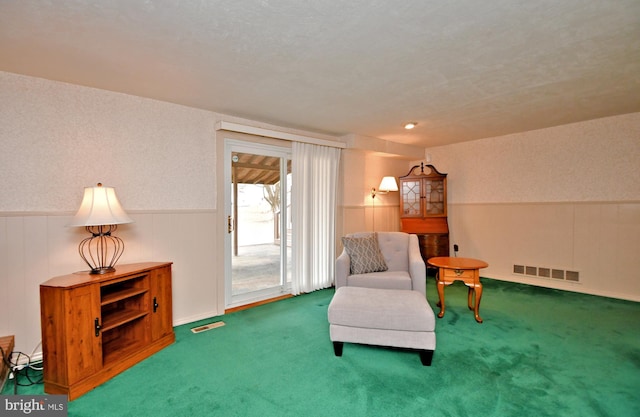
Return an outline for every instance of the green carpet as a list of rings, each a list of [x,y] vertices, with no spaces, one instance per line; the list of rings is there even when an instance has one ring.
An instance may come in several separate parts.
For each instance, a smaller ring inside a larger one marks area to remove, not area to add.
[[[189,329],[208,320],[176,328],[176,343],[69,404],[69,416],[126,416],[351,416],[640,416],[640,303],[630,302],[504,282],[482,278],[485,288],[480,311],[484,324],[477,324],[466,306],[466,287],[457,282],[446,289],[447,310],[444,319],[436,319],[437,346],[431,367],[422,367],[417,353],[375,347],[345,344],[342,358],[335,357],[328,334],[327,307],[335,290],[325,290],[219,317],[227,326],[194,335]],[[433,280],[428,279],[428,298],[435,312],[437,297]],[[22,394],[42,393],[42,386],[20,388]]]

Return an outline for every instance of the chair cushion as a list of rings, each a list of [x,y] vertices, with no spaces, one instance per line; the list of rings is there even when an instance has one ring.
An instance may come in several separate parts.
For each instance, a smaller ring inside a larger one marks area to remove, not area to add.
[[[387,266],[379,247],[377,237],[374,233],[367,236],[359,237],[342,237],[342,242],[345,249],[350,258],[350,274],[364,274],[374,272],[387,271]]]
[[[383,289],[412,290],[412,281],[408,271],[394,271],[388,270],[386,271],[362,274],[349,275],[347,278],[347,285],[349,286],[374,288]]]

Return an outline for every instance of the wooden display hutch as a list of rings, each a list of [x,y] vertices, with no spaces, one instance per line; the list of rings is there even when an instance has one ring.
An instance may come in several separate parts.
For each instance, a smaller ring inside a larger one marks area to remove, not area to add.
[[[440,173],[434,166],[421,164],[412,167],[407,175],[399,178],[400,186],[401,231],[418,235],[421,253],[425,263],[432,257],[444,257],[449,256],[449,232],[447,218],[447,191],[446,174]]]
[[[66,394],[73,400],[130,367],[174,342],[175,338],[172,316],[171,263],[142,263],[117,266],[117,271],[100,275],[91,275],[88,271],[53,278],[40,285],[41,320],[44,375],[44,392],[51,394]]]

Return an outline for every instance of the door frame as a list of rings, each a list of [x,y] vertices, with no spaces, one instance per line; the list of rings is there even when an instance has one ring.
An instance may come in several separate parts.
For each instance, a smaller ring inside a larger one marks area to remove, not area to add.
[[[233,251],[231,235],[225,221],[224,236],[224,305],[226,309],[291,293],[290,283],[286,280],[287,256],[287,227],[288,223],[286,206],[288,185],[287,178],[287,161],[292,159],[292,152],[290,147],[275,145],[224,137],[223,158],[224,219],[228,219],[228,216],[234,216],[231,205],[232,195],[232,152],[240,152],[279,157],[285,160],[280,165],[280,176],[282,183],[280,190],[281,211],[280,232],[281,239],[280,262],[280,286],[253,292],[234,297],[232,293],[232,263]],[[234,218],[233,222],[235,226],[238,219]]]

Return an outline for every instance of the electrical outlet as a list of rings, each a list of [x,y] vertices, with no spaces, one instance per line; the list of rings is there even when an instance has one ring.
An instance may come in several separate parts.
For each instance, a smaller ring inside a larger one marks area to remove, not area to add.
[[[459,248],[460,247],[456,244],[453,245],[454,251],[454,252],[458,252]]]

